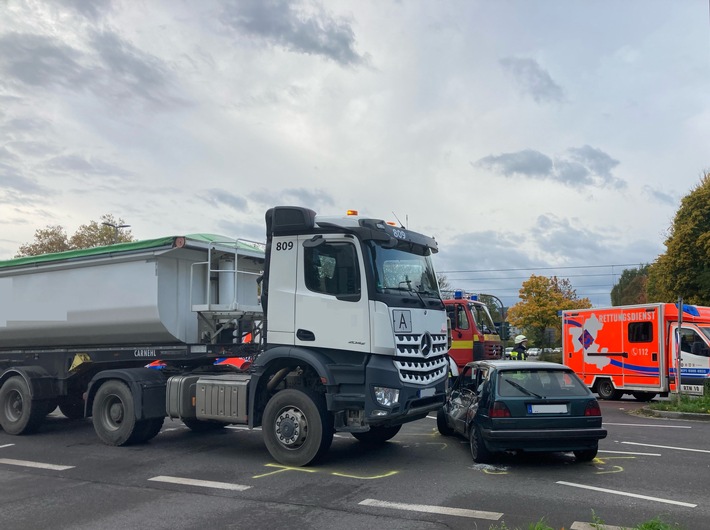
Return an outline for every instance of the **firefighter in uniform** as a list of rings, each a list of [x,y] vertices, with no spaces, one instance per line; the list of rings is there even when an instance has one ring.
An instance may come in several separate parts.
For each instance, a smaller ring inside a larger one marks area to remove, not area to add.
[[[527,355],[526,351],[527,349],[527,338],[523,335],[517,335],[514,340],[515,344],[511,353],[511,359],[516,360],[527,360]]]

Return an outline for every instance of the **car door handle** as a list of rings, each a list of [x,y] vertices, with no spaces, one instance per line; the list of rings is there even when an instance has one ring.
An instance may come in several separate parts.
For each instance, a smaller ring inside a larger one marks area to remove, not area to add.
[[[308,330],[301,329],[297,329],[296,336],[299,340],[304,341],[315,341],[315,337],[314,333]]]

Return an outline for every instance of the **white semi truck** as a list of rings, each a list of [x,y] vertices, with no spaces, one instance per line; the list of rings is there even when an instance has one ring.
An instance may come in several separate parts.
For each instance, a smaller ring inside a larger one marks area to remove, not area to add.
[[[355,216],[323,217],[306,208],[283,206],[266,211],[266,245],[202,235],[164,238],[11,260],[0,262],[0,425],[9,435],[35,432],[56,406],[69,418],[91,417],[97,436],[110,446],[144,442],[158,434],[166,417],[178,418],[195,431],[214,429],[231,423],[261,428],[270,455],[283,464],[300,466],[313,463],[328,451],[335,431],[349,432],[360,441],[379,444],[395,436],[403,423],[422,418],[442,405],[448,373],[447,320],[430,255],[438,250],[435,239],[377,220]]]

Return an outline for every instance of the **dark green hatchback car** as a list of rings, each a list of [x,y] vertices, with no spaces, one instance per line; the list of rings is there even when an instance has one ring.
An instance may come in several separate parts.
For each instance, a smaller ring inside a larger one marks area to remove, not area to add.
[[[601,410],[595,397],[571,369],[557,363],[498,360],[473,362],[466,365],[451,387],[445,404],[437,416],[438,431],[443,435],[463,435],[470,440],[471,453],[475,462],[488,462],[494,453],[503,451],[574,452],[577,461],[590,461],[596,457],[599,440],[606,437],[607,431],[602,428]]]

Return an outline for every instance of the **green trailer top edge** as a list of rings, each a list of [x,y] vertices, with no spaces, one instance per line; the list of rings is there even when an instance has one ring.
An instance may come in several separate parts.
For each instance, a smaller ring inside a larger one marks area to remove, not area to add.
[[[185,247],[191,247],[190,242],[225,244],[236,245],[236,249],[261,253],[265,251],[256,244],[252,244],[213,234],[191,234],[185,236],[173,236],[113,244],[113,245],[71,250],[34,256],[29,256],[0,261],[0,269],[18,267],[28,265],[64,261],[111,254],[126,253],[144,250],[166,248],[171,248],[175,246],[175,241],[181,237],[185,239]]]

